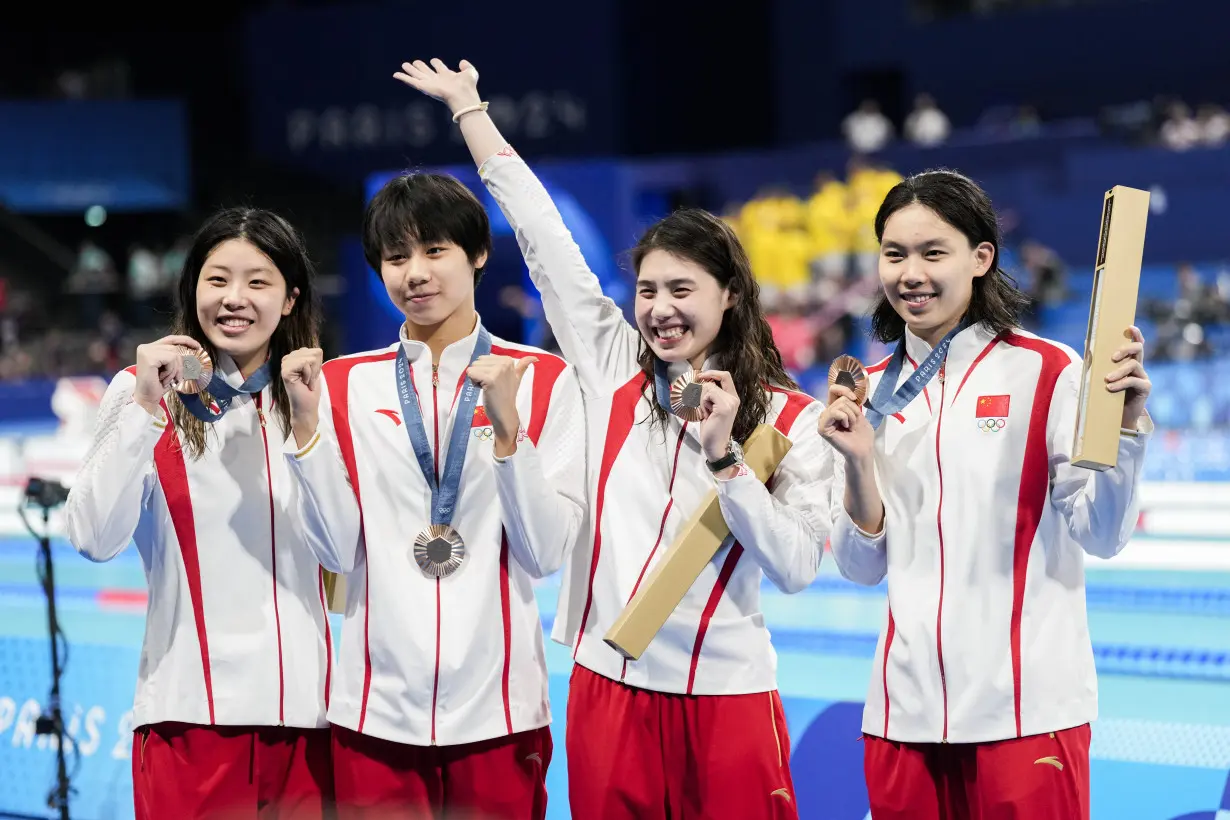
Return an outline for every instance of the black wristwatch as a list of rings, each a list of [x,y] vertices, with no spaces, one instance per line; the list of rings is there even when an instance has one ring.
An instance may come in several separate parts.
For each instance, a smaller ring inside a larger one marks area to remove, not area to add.
[[[729,442],[727,455],[713,461],[705,461],[711,472],[716,474],[730,467],[742,464],[744,460],[744,454],[742,448],[737,441],[732,440]]]

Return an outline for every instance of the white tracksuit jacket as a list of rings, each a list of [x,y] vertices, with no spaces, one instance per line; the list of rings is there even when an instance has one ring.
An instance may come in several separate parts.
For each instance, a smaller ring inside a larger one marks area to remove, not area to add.
[[[873,586],[887,576],[889,613],[876,653],[864,714],[864,732],[897,741],[966,743],[1002,740],[1070,728],[1097,718],[1096,676],[1085,607],[1084,552],[1108,559],[1128,542],[1137,520],[1138,492],[1150,422],[1145,418],[1139,436],[1121,435],[1117,468],[1101,473],[1070,465],[1082,362],[1072,349],[1021,331],[996,336],[976,325],[954,336],[942,374],[897,415],[886,418],[876,433],[875,469],[886,512],[885,529],[874,538],[856,528],[844,508],[844,459],[838,457],[831,552],[845,578]],[[931,351],[927,344],[907,331],[907,360],[898,383],[904,382]],[[875,390],[887,360],[869,368],[869,391]]]
[[[179,434],[163,420],[157,420],[133,401],[135,367],[117,373],[103,397],[92,446],[70,492],[66,508],[67,535],[77,550],[93,561],[108,561],[134,541],[143,561],[148,585],[148,610],[133,713],[133,727],[168,721],[205,725],[325,727],[332,646],[325,610],[322,569],[306,546],[295,483],[279,453],[286,435],[270,407],[272,391],[236,398],[223,419],[208,426],[207,450],[199,460],[182,450]],[[233,385],[243,380],[230,357],[219,356],[216,365]]]
[[[567,360],[576,367],[585,399],[589,474],[587,532],[565,567],[553,639],[573,647],[575,661],[595,673],[647,690],[704,695],[759,693],[776,689],[776,658],[759,604],[762,576],[789,593],[803,589],[816,577],[830,527],[833,454],[816,430],[821,405],[806,394],[774,389],[768,420],[794,443],[772,479],[770,491],[747,469],[729,480],[716,480],[706,465],[695,425],[670,416],[665,431],[649,423],[653,383],[646,384],[637,360],[641,337],[616,304],[603,293],[542,184],[509,146],[483,164],[479,174],[512,224],[556,338]],[[732,533],[638,661],[628,663],[602,640],[640,583],[708,492],[715,490]]]
[[[414,537],[430,524],[431,493],[404,426],[396,379],[397,345],[406,347],[421,412],[438,471],[444,471],[455,413],[453,405],[479,334],[476,330],[444,350],[434,373],[430,349],[420,342],[403,340],[383,350],[345,356],[325,363],[318,435],[298,451],[293,437],[286,442],[285,458],[303,489],[301,508],[312,549],[326,569],[345,574],[347,595],[343,635],[328,717],[332,723],[375,737],[416,746],[466,744],[538,728],[550,723],[543,635],[532,583],[559,568],[582,523],[584,495],[583,407],[572,368],[555,355],[492,337],[494,355],[538,357],[522,378],[517,403],[524,436],[514,454],[497,463],[492,432],[480,392],[465,460],[453,526],[465,541],[466,559],[454,574],[438,580],[423,573],[412,557]]]

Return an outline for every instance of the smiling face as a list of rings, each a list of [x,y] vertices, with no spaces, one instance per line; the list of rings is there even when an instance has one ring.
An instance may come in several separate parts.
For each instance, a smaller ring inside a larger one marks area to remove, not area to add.
[[[457,317],[471,322],[474,313],[475,269],[486,264],[485,251],[471,264],[464,249],[453,242],[442,240],[419,243],[411,242],[402,247],[386,250],[380,268],[380,275],[390,299],[414,328],[432,328]]]
[[[641,334],[656,356],[666,362],[688,361],[697,369],[701,367],[719,332],[725,313],[734,303],[734,296],[700,265],[656,248],[645,255],[639,267],[635,305],[635,319]]]
[[[253,244],[243,239],[230,239],[218,245],[206,258],[197,280],[196,301],[197,318],[206,337],[216,350],[230,356],[246,375],[266,359],[271,338],[283,317],[290,314],[298,294],[296,290],[288,294],[285,279],[274,263]]]
[[[974,280],[988,273],[995,256],[995,246],[987,241],[973,247],[965,235],[931,209],[916,202],[896,210],[884,224],[879,261],[879,277],[889,303],[913,333],[933,346],[952,328],[960,322],[970,304]]]

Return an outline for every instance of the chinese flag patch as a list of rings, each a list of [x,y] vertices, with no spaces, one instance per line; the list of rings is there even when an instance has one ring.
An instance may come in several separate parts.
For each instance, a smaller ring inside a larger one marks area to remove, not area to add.
[[[1010,395],[995,395],[993,396],[980,396],[977,401],[976,418],[1001,418],[1009,416]]]
[[[484,407],[480,406],[475,409],[475,410],[472,422],[472,428],[492,426]]]

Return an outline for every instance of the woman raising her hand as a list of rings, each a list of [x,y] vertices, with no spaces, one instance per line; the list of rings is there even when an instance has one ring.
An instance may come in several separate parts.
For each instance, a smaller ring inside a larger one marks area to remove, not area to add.
[[[635,324],[604,294],[544,187],[499,133],[477,91],[478,73],[465,61],[456,72],[435,60],[403,64],[398,80],[448,105],[487,186],[513,226],[555,337],[580,378],[588,422],[590,532],[566,565],[553,637],[572,647],[575,663],[569,692],[567,750],[572,816],[582,818],[736,817],[745,819],[797,817],[789,765],[789,740],[776,682],[776,658],[759,604],[762,577],[789,593],[804,589],[816,576],[830,525],[832,455],[817,433],[821,404],[799,392],[781,364],[744,249],[722,220],[697,208],[677,211],[648,228],[631,253],[636,276]],[[714,490],[731,533],[638,661],[627,660],[602,640],[633,594],[708,494]],[[759,424],[772,425],[794,443],[766,488],[743,463],[741,445]],[[672,413],[672,383],[694,381],[695,405]]]

